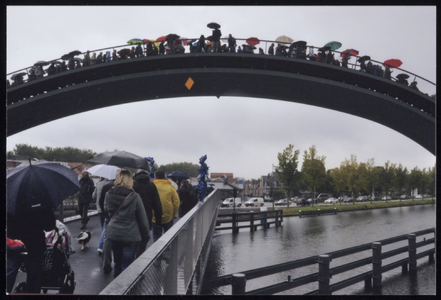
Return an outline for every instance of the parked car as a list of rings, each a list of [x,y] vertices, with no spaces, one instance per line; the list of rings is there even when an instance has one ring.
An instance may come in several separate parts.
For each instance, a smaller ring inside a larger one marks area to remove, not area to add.
[[[339,202],[339,200],[335,198],[331,197],[324,201],[325,204],[335,204]]]
[[[411,197],[407,195],[402,195],[401,194],[400,199],[405,199],[403,200],[407,199],[411,199]]]
[[[318,195],[317,198],[319,201],[323,201],[327,199],[332,197],[332,194],[324,193],[322,193]]]
[[[373,201],[377,201],[380,199],[376,196],[372,196],[371,199]]]
[[[309,206],[311,205],[310,202],[309,202],[304,198],[299,198],[297,201],[297,206]]]
[[[355,200],[358,202],[364,202],[368,201],[368,200],[367,196],[360,196]]]
[[[311,203],[315,204],[318,204],[318,198],[310,198],[307,200],[311,205]]]
[[[345,203],[349,203],[354,202],[354,198],[352,197],[347,197],[343,199],[344,204]]]
[[[273,202],[273,198],[269,197],[264,197],[264,202]]]
[[[264,199],[259,197],[253,197],[255,198],[250,198],[249,200],[245,202],[245,205],[246,207],[251,206],[251,207],[258,206],[264,206]]]
[[[419,194],[421,195],[417,195],[416,194],[415,199],[419,199],[422,200],[423,199],[423,195]]]
[[[284,198],[286,199],[281,199],[277,201],[274,205],[281,206],[287,205],[288,203],[288,199]],[[292,202],[293,201],[289,201],[290,205]]]
[[[231,197],[232,198],[227,198],[221,203],[221,207],[227,207],[234,206],[241,207],[242,203],[241,198],[236,196],[235,201],[232,201],[235,199]]]
[[[391,200],[391,197],[389,196],[385,196],[381,198],[383,199],[381,200],[387,200],[385,201],[390,200]]]

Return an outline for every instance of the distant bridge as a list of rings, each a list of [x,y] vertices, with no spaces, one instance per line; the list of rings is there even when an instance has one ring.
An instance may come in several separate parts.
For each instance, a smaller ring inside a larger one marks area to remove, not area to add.
[[[427,95],[391,80],[356,70],[314,61],[278,56],[231,53],[192,53],[184,54],[151,56],[108,62],[80,68],[44,77],[19,85],[7,89],[7,136],[11,135],[44,123],[83,112],[115,105],[140,101],[179,97],[214,96],[218,97],[233,96],[273,99],[305,104],[331,109],[367,119],[388,127],[406,136],[435,155],[435,100]]]

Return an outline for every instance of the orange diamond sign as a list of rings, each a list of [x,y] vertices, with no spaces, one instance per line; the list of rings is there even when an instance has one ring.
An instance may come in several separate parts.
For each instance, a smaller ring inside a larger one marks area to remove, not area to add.
[[[194,83],[194,82],[191,77],[189,77],[186,83],[185,84],[185,85],[188,89],[189,90],[191,89]]]

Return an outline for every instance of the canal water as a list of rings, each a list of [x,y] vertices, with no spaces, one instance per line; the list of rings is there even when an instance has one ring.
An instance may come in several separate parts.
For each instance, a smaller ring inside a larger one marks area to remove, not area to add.
[[[329,215],[305,217],[285,217],[281,227],[274,227],[264,230],[260,228],[253,232],[243,228],[239,233],[233,234],[230,230],[216,231],[213,239],[205,277],[206,279],[300,259],[413,232],[429,228],[436,227],[436,205],[420,205],[418,206],[378,209],[366,211],[343,212],[336,215]],[[434,264],[427,264],[428,258],[418,259],[418,272],[416,277],[401,274],[401,268],[397,268],[383,274],[383,287],[381,293],[385,295],[434,295],[436,284]],[[247,291],[282,282],[290,275],[292,279],[319,271],[316,265],[310,266],[247,281],[246,286]],[[333,293],[333,295],[354,295],[369,294],[364,288],[364,281]],[[372,256],[372,251],[366,251],[346,257],[331,260],[331,268],[341,264]],[[370,270],[373,268],[369,265],[331,277],[331,284]],[[299,295],[318,289],[317,282],[279,293],[279,295]],[[231,295],[231,286],[225,286],[203,291],[202,294],[221,295]],[[383,266],[393,261],[406,257],[407,253],[383,260]],[[383,252],[390,250],[394,247],[408,245],[406,241],[383,247]],[[426,246],[417,252],[431,248]]]

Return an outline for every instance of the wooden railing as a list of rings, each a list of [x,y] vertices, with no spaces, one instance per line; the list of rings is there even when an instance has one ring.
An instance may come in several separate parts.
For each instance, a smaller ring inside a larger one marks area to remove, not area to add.
[[[276,210],[272,211],[261,211],[257,212],[237,213],[219,215],[217,221],[216,226],[216,230],[228,230],[232,229],[232,233],[238,233],[240,228],[250,228],[251,231],[255,231],[260,226],[264,228],[264,229],[269,228],[271,224],[275,224],[276,228],[282,225],[283,219],[283,210]],[[225,223],[231,223],[231,226],[224,227],[219,225]]]

